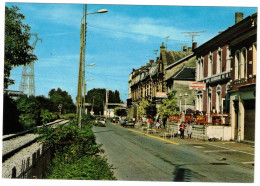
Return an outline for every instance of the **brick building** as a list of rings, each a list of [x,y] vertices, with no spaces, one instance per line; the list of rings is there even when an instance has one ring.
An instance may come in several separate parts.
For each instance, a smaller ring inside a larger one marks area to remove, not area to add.
[[[202,45],[195,50],[197,60],[196,67],[196,82],[206,83],[206,90],[198,90],[196,97],[196,109],[207,113],[209,119],[209,123],[218,124],[231,124],[232,130],[232,139],[237,139],[238,135],[241,140],[246,139],[244,134],[247,134],[247,139],[252,139],[254,129],[255,97],[254,97],[256,74],[256,13],[243,19],[243,13],[236,13],[235,18],[235,24]],[[224,117],[228,114],[231,114],[231,122],[224,121]],[[249,121],[249,118],[251,118],[247,125],[245,125],[245,119]],[[251,133],[247,131],[251,129]],[[216,120],[213,118],[219,118]]]

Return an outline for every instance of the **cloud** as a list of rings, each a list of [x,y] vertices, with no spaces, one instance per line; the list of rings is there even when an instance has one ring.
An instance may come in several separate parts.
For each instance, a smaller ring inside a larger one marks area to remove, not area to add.
[[[79,54],[72,54],[70,55],[61,55],[56,56],[54,55],[50,57],[46,58],[40,58],[38,62],[36,62],[38,67],[56,67],[60,66],[65,67],[74,67],[76,63],[77,64],[79,64],[74,62],[79,61]]]
[[[187,41],[187,38],[181,32],[186,31],[175,27],[174,28],[174,24],[172,20],[151,18],[149,17],[131,17],[118,14],[119,15],[106,16],[102,17],[98,16],[89,20],[88,24],[91,29],[94,29],[100,33],[109,35],[110,37],[121,38],[133,39],[142,42],[146,42],[151,39],[161,39],[159,40],[165,39],[166,36],[170,36],[169,41],[178,41],[182,40]]]

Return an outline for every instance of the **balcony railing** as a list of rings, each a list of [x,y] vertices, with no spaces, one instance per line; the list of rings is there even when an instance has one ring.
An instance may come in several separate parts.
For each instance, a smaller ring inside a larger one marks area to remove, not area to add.
[[[199,125],[206,125],[210,124],[215,125],[225,125],[229,126],[230,124],[230,114],[219,114],[214,113],[210,114],[185,114],[182,120],[182,115],[169,116],[168,121],[171,122],[180,122],[184,121],[186,123],[188,122],[193,123]]]

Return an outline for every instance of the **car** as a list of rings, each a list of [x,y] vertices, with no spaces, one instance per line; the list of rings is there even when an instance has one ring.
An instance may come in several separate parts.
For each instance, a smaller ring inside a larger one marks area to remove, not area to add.
[[[106,123],[105,118],[100,118],[99,121],[100,123],[105,124]]]
[[[123,127],[134,127],[135,125],[133,120],[131,119],[127,119],[125,123],[125,126]]]
[[[120,121],[120,125],[123,126],[127,125],[126,124],[127,119],[121,119]]]
[[[117,117],[113,117],[112,122],[115,123],[119,122],[119,117],[115,116]]]

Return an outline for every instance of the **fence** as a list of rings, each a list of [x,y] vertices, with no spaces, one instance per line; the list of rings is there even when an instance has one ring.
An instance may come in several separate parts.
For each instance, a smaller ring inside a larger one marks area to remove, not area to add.
[[[197,115],[191,114],[185,114],[183,120],[181,115],[169,116],[168,121],[171,122],[175,122],[177,123],[183,121],[186,123],[188,122],[193,123],[199,125],[213,124],[214,125],[225,125],[229,126],[230,124],[230,114],[220,114],[213,113],[209,114],[195,114]]]
[[[45,148],[43,144],[42,148],[42,152],[40,148],[34,153],[33,152],[32,157],[28,157],[26,160],[22,160],[20,173],[18,176],[17,173],[18,171],[16,167],[13,167],[12,172],[12,178],[27,178],[31,179],[34,178],[41,179],[45,178],[46,174],[45,174],[47,170],[51,160],[51,152],[50,148]]]

